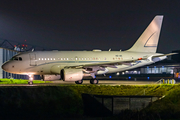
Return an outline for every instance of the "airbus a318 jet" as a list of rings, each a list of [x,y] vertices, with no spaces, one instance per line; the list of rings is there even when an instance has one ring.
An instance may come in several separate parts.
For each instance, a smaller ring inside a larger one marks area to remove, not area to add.
[[[8,61],[2,65],[2,69],[7,72],[17,74],[22,74],[29,75],[29,84],[33,84],[33,75],[41,75],[42,79],[47,80],[56,80],[61,79],[65,81],[75,82],[77,84],[83,84],[83,76],[92,76],[92,79],[90,81],[91,84],[98,84],[98,79],[96,79],[95,75],[105,74],[119,72],[128,70],[147,65],[152,64],[152,63],[166,59],[168,55],[172,55],[176,53],[163,54],[161,53],[156,53],[157,48],[161,29],[163,19],[163,15],[156,15],[152,21],[135,43],[131,48],[125,51],[103,51],[99,50],[87,51],[36,51],[26,52],[20,53],[14,56]]]

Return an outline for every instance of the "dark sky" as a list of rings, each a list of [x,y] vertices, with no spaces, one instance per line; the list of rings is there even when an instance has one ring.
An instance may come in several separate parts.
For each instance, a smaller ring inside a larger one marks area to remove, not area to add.
[[[164,19],[158,48],[158,52],[162,52],[167,53],[176,50],[180,49],[180,1],[178,0],[131,0],[15,0],[0,0],[0,38],[16,41],[23,42],[25,39],[30,44],[56,49],[63,50],[91,50],[96,48],[104,50],[108,50],[110,48],[113,50],[125,50],[131,47],[135,42],[154,17],[156,15],[164,15]]]

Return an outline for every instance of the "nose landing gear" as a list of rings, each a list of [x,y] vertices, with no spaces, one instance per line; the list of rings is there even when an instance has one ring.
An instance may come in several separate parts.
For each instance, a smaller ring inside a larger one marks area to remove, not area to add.
[[[28,81],[29,86],[30,85],[33,85],[33,81]]]
[[[33,85],[33,81],[34,75],[28,75],[29,77],[28,85],[29,83],[29,85]]]

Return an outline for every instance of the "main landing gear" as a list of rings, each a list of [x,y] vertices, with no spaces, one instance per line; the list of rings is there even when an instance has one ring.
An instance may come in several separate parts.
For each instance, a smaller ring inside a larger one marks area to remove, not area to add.
[[[91,84],[98,84],[99,80],[95,78],[92,78],[90,81]]]
[[[95,78],[95,74],[93,73],[91,74],[92,78],[91,80],[90,78],[90,84],[98,84],[99,82],[99,80]],[[83,82],[83,80],[78,80],[80,81],[75,81],[76,84],[82,84]]]
[[[96,80],[95,73],[91,73],[92,79],[90,81],[91,84],[98,84],[99,80],[97,78]]]
[[[78,80],[80,81],[75,81],[76,84],[82,84],[83,82],[83,80]]]
[[[29,83],[29,85],[33,85],[33,81],[34,75],[28,75],[29,77],[28,85]]]

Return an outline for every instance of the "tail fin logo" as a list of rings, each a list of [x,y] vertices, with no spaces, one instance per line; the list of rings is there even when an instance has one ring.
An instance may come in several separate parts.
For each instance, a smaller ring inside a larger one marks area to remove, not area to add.
[[[153,37],[155,37],[156,32],[154,32],[147,40],[144,46],[145,47],[157,47],[157,42],[152,41],[154,40]]]

